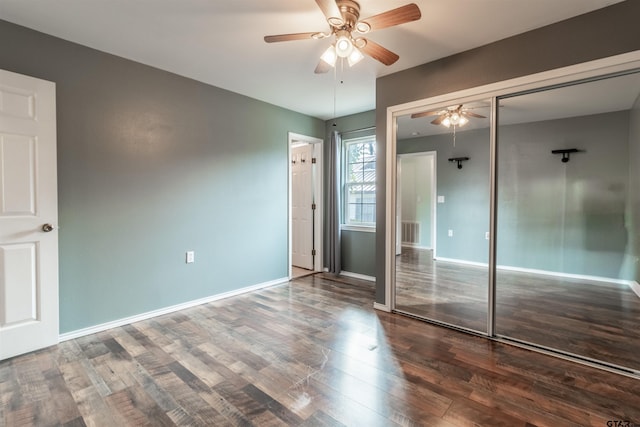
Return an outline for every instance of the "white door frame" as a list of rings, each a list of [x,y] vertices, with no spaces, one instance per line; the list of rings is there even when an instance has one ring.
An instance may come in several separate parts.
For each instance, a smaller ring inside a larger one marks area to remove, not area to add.
[[[314,217],[314,243],[316,254],[314,258],[313,271],[323,271],[323,265],[324,212],[323,203],[324,199],[323,184],[323,158],[324,140],[319,138],[304,135],[292,132],[288,132],[287,144],[288,156],[287,168],[288,194],[288,277],[292,278],[292,190],[291,173],[292,145],[303,143],[314,144],[314,156],[317,160],[312,175],[313,179],[314,197],[314,202],[316,206]]]

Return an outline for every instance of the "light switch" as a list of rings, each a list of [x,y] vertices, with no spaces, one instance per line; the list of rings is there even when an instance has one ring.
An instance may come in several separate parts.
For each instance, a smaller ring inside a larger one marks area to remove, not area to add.
[[[454,230],[450,229],[448,231],[448,237],[453,237],[453,231]]]
[[[195,261],[195,252],[193,251],[187,251],[186,254],[186,263],[194,263]]]

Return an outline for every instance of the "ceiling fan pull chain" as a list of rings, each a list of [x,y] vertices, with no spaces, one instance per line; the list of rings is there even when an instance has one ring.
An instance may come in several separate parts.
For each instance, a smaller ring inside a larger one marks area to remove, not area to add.
[[[337,77],[337,70],[335,66],[334,68],[334,84],[333,103],[333,126],[337,126],[335,121],[336,117],[336,105]]]

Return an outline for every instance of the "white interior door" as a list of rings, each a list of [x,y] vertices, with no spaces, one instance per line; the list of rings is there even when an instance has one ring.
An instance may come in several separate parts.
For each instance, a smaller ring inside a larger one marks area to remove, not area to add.
[[[313,200],[313,176],[312,172],[313,144],[306,144],[292,148],[291,156],[292,160],[291,170],[292,190],[292,264],[298,267],[313,270],[313,258],[312,254],[313,244],[313,212],[312,208]]]
[[[0,70],[0,360],[58,343],[59,328],[58,319],[58,262],[57,211],[56,134],[55,87],[54,83]]]

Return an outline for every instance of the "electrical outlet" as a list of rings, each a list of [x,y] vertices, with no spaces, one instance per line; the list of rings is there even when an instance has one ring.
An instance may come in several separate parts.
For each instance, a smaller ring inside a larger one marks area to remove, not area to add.
[[[488,240],[489,240],[490,236],[489,232],[485,232],[485,239]]]
[[[193,251],[187,251],[186,254],[186,263],[194,263],[195,261],[195,252]]]
[[[453,231],[454,230],[450,229],[448,231],[448,237],[453,237]]]
[[[445,203],[445,196],[439,196],[441,195],[437,196],[437,203]]]

